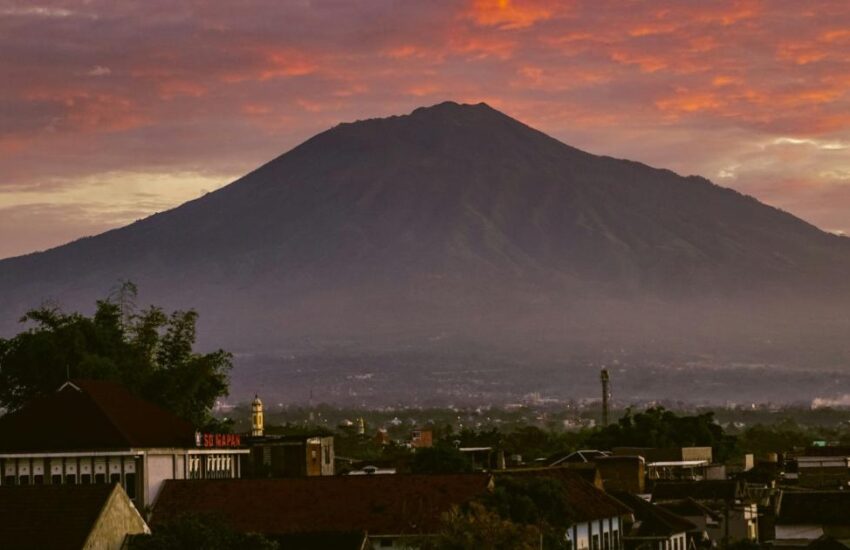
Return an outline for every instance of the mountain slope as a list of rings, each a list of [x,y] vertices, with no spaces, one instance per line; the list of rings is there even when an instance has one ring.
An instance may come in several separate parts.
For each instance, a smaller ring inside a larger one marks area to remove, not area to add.
[[[484,105],[444,103],[403,116],[338,125],[214,193],[122,228],[37,254],[0,261],[0,334],[12,331],[11,321],[25,309],[51,297],[72,308],[87,307],[122,278],[139,283],[143,301],[200,309],[203,340],[242,349],[275,349],[297,338],[418,338],[446,331],[479,341],[499,340],[519,325],[528,334],[560,327],[564,340],[580,326],[619,326],[618,334],[636,330],[635,342],[647,338],[647,319],[688,319],[699,324],[708,300],[746,327],[753,304],[793,298],[808,308],[823,290],[839,289],[850,262],[850,243],[751,198],[696,177],[683,177],[633,162],[591,155],[563,144]],[[631,308],[632,318],[622,313],[621,303],[642,303],[649,309]],[[788,330],[798,309],[780,324]]]

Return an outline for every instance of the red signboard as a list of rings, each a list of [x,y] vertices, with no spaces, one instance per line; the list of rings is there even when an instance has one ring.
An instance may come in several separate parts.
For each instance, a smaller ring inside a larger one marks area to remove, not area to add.
[[[228,434],[196,433],[195,441],[197,447],[210,448],[236,448],[241,447],[241,436],[238,434]]]

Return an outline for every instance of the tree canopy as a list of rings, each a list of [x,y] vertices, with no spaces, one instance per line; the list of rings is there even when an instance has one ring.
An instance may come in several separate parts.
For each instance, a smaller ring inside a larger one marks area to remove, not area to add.
[[[417,449],[411,464],[411,469],[412,473],[442,474],[455,473],[464,473],[472,471],[472,465],[468,457],[451,445],[441,442],[433,447]]]
[[[227,550],[236,548],[247,550],[277,550],[281,545],[257,533],[241,533],[228,526],[225,518],[213,515],[188,514],[188,513],[157,526],[152,534],[133,537],[128,548],[135,550],[181,550],[188,549]]]
[[[712,446],[718,458],[723,459],[733,452],[735,447],[735,438],[725,434],[723,428],[714,421],[714,414],[710,412],[691,416],[680,416],[662,407],[655,407],[634,415],[629,411],[617,422],[593,433],[588,437],[587,444],[593,448],[608,449],[619,446],[654,447]]]
[[[141,310],[136,307],[137,287],[125,281],[107,298],[97,301],[94,314],[90,317],[77,313],[67,313],[56,307],[45,305],[27,312],[20,321],[31,326],[10,339],[0,339],[0,406],[10,410],[17,409],[35,397],[54,391],[69,378],[108,380],[122,383],[132,392],[169,410],[200,427],[212,422],[211,410],[217,399],[228,392],[232,355],[222,349],[204,354],[193,351],[198,314],[193,310],[167,312],[154,305]]]

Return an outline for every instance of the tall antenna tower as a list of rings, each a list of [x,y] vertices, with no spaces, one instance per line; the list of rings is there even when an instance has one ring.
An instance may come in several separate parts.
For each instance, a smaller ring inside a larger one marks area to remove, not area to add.
[[[602,423],[603,427],[608,426],[609,420],[609,401],[611,396],[610,391],[610,379],[609,374],[606,368],[602,368],[600,375],[600,379],[602,387]]]

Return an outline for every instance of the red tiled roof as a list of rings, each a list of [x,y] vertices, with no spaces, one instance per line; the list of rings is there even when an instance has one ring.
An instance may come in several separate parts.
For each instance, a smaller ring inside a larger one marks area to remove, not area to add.
[[[270,536],[302,532],[340,532],[365,531],[372,535],[394,535],[432,533],[437,531],[441,515],[455,505],[462,505],[487,492],[491,482],[491,476],[484,474],[430,475],[398,475],[317,477],[311,478],[213,480],[167,480],[154,506],[152,520],[154,526],[187,512],[219,514],[234,528],[244,532],[258,532]]]
[[[501,476],[519,477],[528,476],[548,477],[558,481],[563,485],[567,503],[571,511],[571,517],[567,519],[572,522],[583,522],[631,514],[631,510],[617,500],[584,479],[582,474],[568,467],[552,467],[548,468],[537,468],[510,470],[503,473],[496,472],[496,484]]]
[[[0,486],[0,548],[49,550],[72,549],[82,548],[115,487],[107,484],[87,485]]]
[[[65,385],[57,392],[37,398],[20,409],[0,418],[0,452],[44,452],[75,451],[162,447],[181,447],[194,446],[194,429],[190,424],[158,406],[132,395],[126,388],[114,382],[80,380]]]

